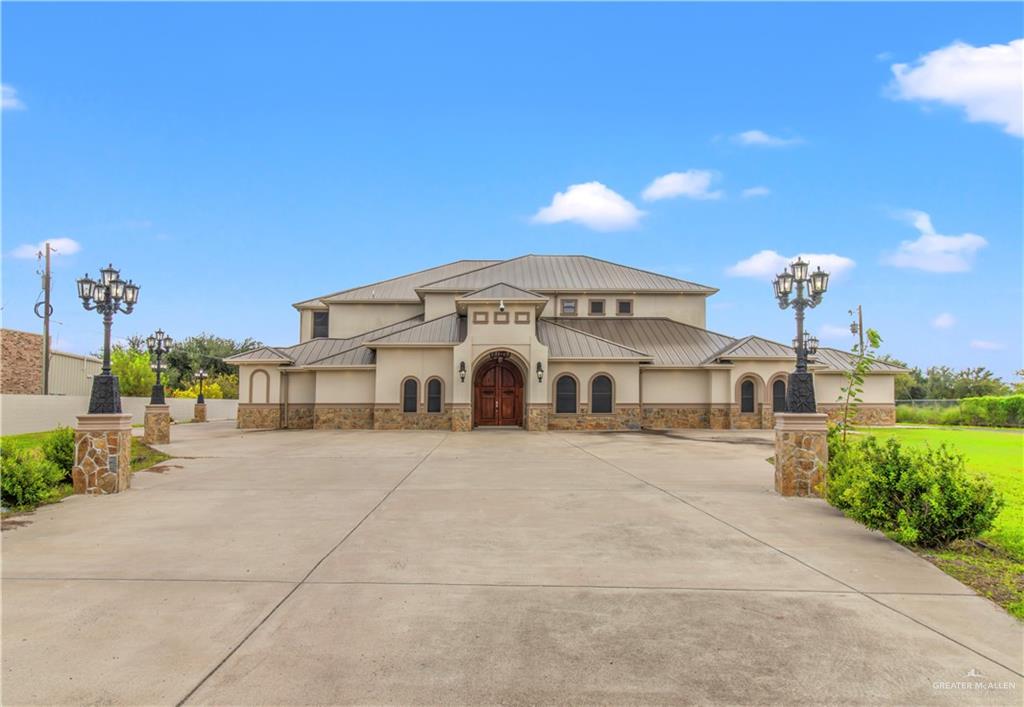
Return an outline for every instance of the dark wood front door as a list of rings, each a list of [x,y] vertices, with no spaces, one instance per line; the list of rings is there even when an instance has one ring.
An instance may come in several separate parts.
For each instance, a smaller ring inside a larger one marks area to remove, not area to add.
[[[507,361],[488,361],[483,364],[476,376],[474,395],[474,426],[521,426],[523,410],[523,380],[519,369],[513,364]]]

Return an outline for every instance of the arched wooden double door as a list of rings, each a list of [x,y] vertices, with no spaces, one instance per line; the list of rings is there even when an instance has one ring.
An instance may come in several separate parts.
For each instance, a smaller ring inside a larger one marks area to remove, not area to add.
[[[474,391],[474,426],[523,426],[523,379],[520,370],[508,360],[495,360],[482,363],[475,376]]]

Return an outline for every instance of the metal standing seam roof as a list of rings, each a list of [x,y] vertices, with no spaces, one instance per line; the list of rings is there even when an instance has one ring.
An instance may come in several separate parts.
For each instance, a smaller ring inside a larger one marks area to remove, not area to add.
[[[796,354],[793,348],[780,343],[768,340],[761,337],[751,335],[744,337],[720,350],[705,361],[709,363],[714,360],[725,358],[794,358]]]
[[[561,324],[550,319],[538,319],[537,324],[537,338],[549,348],[549,359],[622,359],[646,361],[652,360],[651,356],[644,352]]]
[[[820,348],[814,358],[817,363],[822,364],[829,370],[848,371],[855,365],[857,357],[853,353],[832,348]],[[883,361],[874,361],[871,367],[871,372],[882,373],[899,373],[908,372],[907,368]]]
[[[459,297],[460,300],[481,300],[485,301],[506,299],[512,301],[528,301],[547,302],[549,298],[543,295],[516,287],[503,282],[495,284]]]
[[[280,350],[273,347],[265,346],[247,351],[224,358],[223,361],[227,363],[231,363],[251,361],[283,360],[290,360],[290,358]]]
[[[500,262],[422,285],[417,290],[421,292],[442,291],[448,292],[473,291],[487,287],[497,282],[511,283],[516,287],[534,291],[611,291],[632,292],[636,291],[685,292],[700,294],[713,294],[717,289],[687,281],[582,255],[535,255],[531,254]]]
[[[434,344],[449,345],[461,343],[466,337],[467,331],[466,318],[456,313],[452,313],[425,322],[421,324],[392,333],[374,338],[364,338],[363,340],[367,346],[372,347],[383,345],[429,345]]]
[[[495,260],[460,260],[412,273],[336,292],[296,303],[293,307],[313,306],[324,303],[335,302],[419,302],[420,300],[415,288],[442,278],[447,278],[499,262]]]
[[[560,325],[598,336],[647,353],[653,358],[653,366],[698,367],[704,365],[705,360],[723,347],[736,341],[734,338],[704,329],[665,318],[632,317],[628,318],[582,318],[557,318],[552,320]]]

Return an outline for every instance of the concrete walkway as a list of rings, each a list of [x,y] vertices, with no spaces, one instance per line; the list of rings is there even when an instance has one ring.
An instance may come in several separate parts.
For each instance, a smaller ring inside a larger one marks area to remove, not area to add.
[[[784,499],[773,494],[766,436],[751,433],[585,434],[282,431],[241,433],[222,423],[175,426],[167,451],[178,456],[158,471],[136,473],[131,492],[106,498],[76,497],[27,517],[31,524],[3,533],[2,703],[239,704],[773,704],[1022,704],[1022,624],[908,551],[858,526],[818,500]]]

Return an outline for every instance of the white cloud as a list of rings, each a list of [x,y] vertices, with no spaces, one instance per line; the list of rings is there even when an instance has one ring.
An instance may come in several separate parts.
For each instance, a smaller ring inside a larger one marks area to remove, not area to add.
[[[756,186],[754,187],[747,188],[742,191],[742,196],[746,198],[767,196],[771,194],[771,190],[764,186]]]
[[[821,326],[819,335],[821,339],[838,340],[842,340],[851,339],[854,335],[848,326],[839,326],[831,324],[825,324]]]
[[[963,108],[969,122],[989,122],[1001,125],[1006,133],[1024,137],[1024,99],[1022,89],[1024,57],[1024,38],[1007,43],[977,47],[961,42],[955,42],[947,47],[933,51],[921,57],[913,64],[894,64],[891,68],[894,78],[892,86],[897,99],[935,101]]]
[[[555,194],[550,205],[542,208],[531,218],[532,222],[550,224],[568,221],[576,222],[598,231],[610,231],[634,228],[645,214],[629,201],[600,182],[594,182],[571,185],[565,192],[559,192]]]
[[[803,141],[799,138],[785,138],[771,135],[763,131],[754,129],[742,132],[734,136],[734,140],[740,144],[747,146],[780,147],[795,145]]]
[[[902,241],[897,251],[883,256],[883,262],[892,266],[914,268],[931,272],[962,272],[970,270],[975,252],[987,245],[986,238],[969,232],[958,236],[949,236],[936,233],[929,214],[919,211],[909,211],[902,215],[919,231],[921,237],[912,241]]]
[[[81,251],[81,245],[75,240],[68,238],[55,238],[53,239],[48,239],[52,249],[59,255],[70,255]],[[37,244],[25,244],[18,246],[10,252],[11,257],[28,259],[35,258],[38,252],[44,251],[46,240]]]
[[[944,312],[936,316],[931,322],[933,327],[937,329],[948,329],[952,327],[956,324],[956,319],[952,314]]]
[[[974,349],[983,350],[1002,350],[1004,347],[1002,343],[985,340],[979,340],[975,339],[970,342],[970,347]]]
[[[689,198],[701,200],[713,200],[723,197],[723,191],[710,191],[710,186],[715,177],[711,171],[692,169],[684,172],[672,172],[656,178],[644,191],[642,196],[645,201],[653,201],[683,196]]]
[[[24,103],[17,97],[17,91],[14,87],[7,84],[0,84],[0,107],[4,110],[20,110],[25,108]]]
[[[784,256],[773,250],[763,250],[727,268],[727,273],[732,276],[749,277],[760,279],[771,279],[795,260],[798,256]],[[816,254],[800,253],[799,257],[810,264],[812,270],[820,266],[824,270],[834,276],[840,276],[855,266],[855,261],[847,257],[834,254]]]

